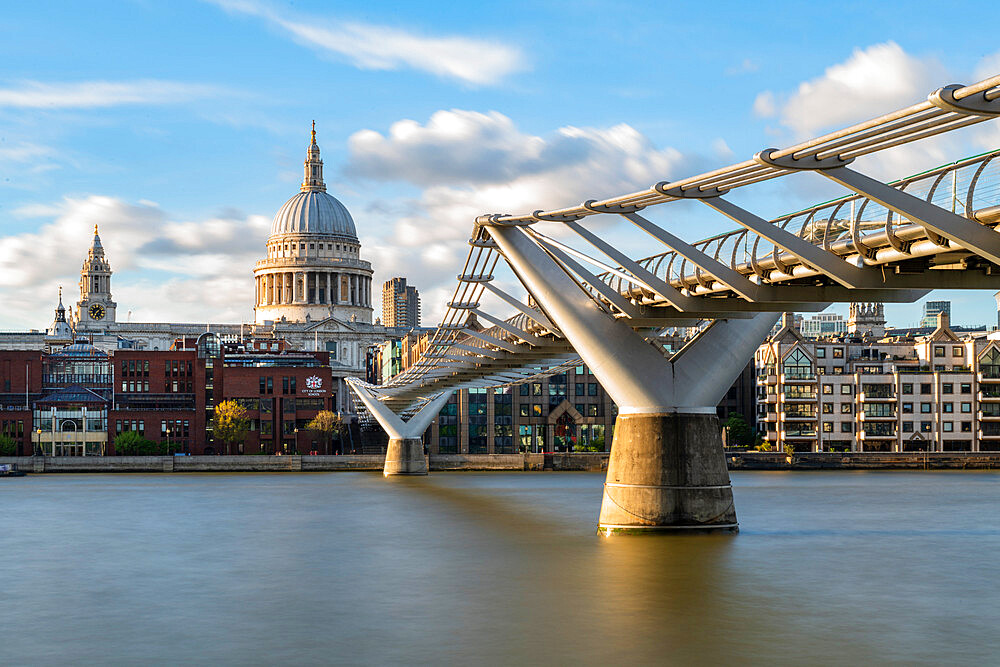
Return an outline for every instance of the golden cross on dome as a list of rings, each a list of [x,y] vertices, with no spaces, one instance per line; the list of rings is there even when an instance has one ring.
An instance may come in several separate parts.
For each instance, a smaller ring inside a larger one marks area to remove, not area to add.
[[[311,139],[313,144],[317,143],[316,142],[315,120],[313,120],[312,123]]]

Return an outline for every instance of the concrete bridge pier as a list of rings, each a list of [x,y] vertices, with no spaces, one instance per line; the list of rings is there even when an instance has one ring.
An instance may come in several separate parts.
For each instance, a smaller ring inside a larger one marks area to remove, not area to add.
[[[428,475],[427,459],[424,455],[422,436],[432,421],[450,397],[450,392],[444,392],[431,399],[409,419],[405,422],[385,405],[356,378],[346,378],[347,383],[389,435],[389,439],[383,471],[384,476],[411,475]]]
[[[600,534],[671,532],[737,532],[738,524],[721,439],[721,428],[714,409],[778,318],[774,313],[761,313],[745,319],[716,320],[669,360],[623,320],[614,319],[580,288],[575,279],[519,227],[493,223],[488,230],[519,277],[548,318],[556,324],[619,407],[599,521]]]
[[[403,475],[428,475],[427,461],[424,455],[423,443],[421,438],[400,438],[390,437],[387,449],[383,472],[384,476]]]

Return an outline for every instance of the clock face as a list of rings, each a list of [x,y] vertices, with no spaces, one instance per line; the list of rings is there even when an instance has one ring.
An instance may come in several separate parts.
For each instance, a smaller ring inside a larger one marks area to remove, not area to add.
[[[105,309],[102,305],[98,304],[94,304],[90,306],[89,311],[88,311],[91,318],[95,320],[99,320],[103,319],[106,313]]]

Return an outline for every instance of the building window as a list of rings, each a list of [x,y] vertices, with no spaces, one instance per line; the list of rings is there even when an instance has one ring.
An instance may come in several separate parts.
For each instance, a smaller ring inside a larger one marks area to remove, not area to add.
[[[853,423],[849,422],[841,422],[841,433],[853,433]]]
[[[848,403],[842,403],[841,406],[841,414],[852,414],[852,404]]]
[[[971,383],[961,383],[960,388],[960,392],[963,394],[970,394],[971,392]]]
[[[993,379],[1000,378],[1000,352],[997,348],[991,347],[980,359],[980,371],[983,377]]]
[[[945,357],[945,346],[941,345],[935,345],[934,348],[934,358],[941,358]]]
[[[932,404],[927,402],[922,402],[920,405],[920,412],[924,414],[932,413]]]
[[[529,416],[529,404],[521,404],[519,407],[519,412],[520,416],[527,417]]]
[[[960,405],[960,411],[963,413],[970,413],[972,412],[971,408],[972,406],[971,402],[962,402]]]
[[[817,358],[826,358],[826,348],[822,347],[819,347],[815,350]]]
[[[921,383],[920,390],[921,394],[929,394],[932,392],[931,383]]]
[[[833,423],[831,422],[823,422],[822,427],[822,431],[825,433],[833,433],[834,429],[833,428]]]
[[[901,388],[901,394],[913,394],[913,383],[902,383]]]
[[[843,384],[840,388],[841,395],[853,395],[853,385],[849,384]]]
[[[902,432],[907,433],[912,433],[914,430],[914,426],[913,422],[909,421],[904,421],[906,422],[902,422]]]
[[[796,348],[785,360],[783,367],[783,371],[786,378],[791,379],[812,379],[814,375],[812,368],[812,364],[807,355],[800,349]]]
[[[950,402],[946,402],[948,403],[943,403],[943,412],[946,413],[953,413],[953,408],[954,404]]]
[[[836,359],[843,358],[844,354],[844,348],[840,347],[833,348],[833,353],[832,357]]]
[[[833,403],[822,403],[822,414],[833,414],[834,410],[833,409]]]
[[[822,393],[825,395],[832,395],[833,393],[833,385],[831,384],[823,384],[822,387]]]
[[[953,432],[953,422],[948,421],[942,423],[942,428],[943,432]]]
[[[575,385],[575,396],[582,396],[586,394],[585,387],[585,383],[577,382]]]
[[[932,422],[927,421],[923,421],[922,423],[921,421],[921,432],[931,432],[932,430]]]
[[[587,407],[587,417],[597,417],[601,416],[602,409],[601,411],[602,406],[599,404],[589,404]]]
[[[961,432],[971,432],[972,428],[972,423],[967,421],[963,421],[965,422],[961,422]]]
[[[532,416],[538,417],[542,416],[542,406],[539,404],[532,404]]]
[[[942,394],[954,394],[953,387],[953,383],[943,383],[942,386]]]
[[[597,383],[588,383],[588,396],[594,397],[598,395],[598,387]]]
[[[296,394],[297,378],[291,376],[290,381],[290,393],[292,394]]]
[[[903,402],[902,405],[902,413],[907,414],[913,414],[913,402]]]
[[[962,357],[963,355],[963,347],[959,346],[953,346],[952,350],[953,354],[953,357]]]

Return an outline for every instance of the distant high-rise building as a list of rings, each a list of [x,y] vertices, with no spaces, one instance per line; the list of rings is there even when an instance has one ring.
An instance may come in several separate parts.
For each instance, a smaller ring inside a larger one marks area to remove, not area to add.
[[[844,334],[847,330],[847,323],[840,314],[822,313],[803,320],[801,327],[801,334],[807,338],[818,338],[826,336]]]
[[[420,303],[419,292],[414,286],[407,286],[405,277],[395,277],[385,282],[382,291],[382,324],[387,327],[420,327]]]
[[[950,319],[951,301],[929,301],[924,304],[923,316],[920,322],[920,327],[930,327],[932,328],[937,326],[937,317],[939,313],[946,313]]]

